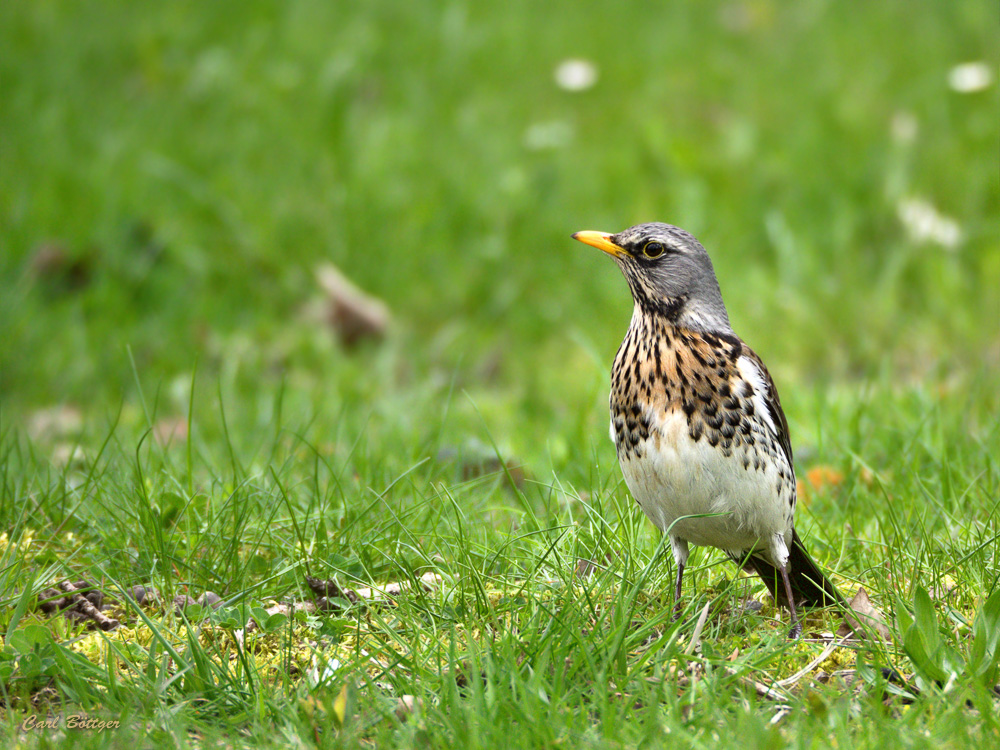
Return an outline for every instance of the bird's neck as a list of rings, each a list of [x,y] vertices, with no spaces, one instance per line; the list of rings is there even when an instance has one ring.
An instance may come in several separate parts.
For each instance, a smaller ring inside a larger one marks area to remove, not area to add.
[[[671,296],[658,289],[645,277],[626,264],[620,264],[630,288],[637,313],[671,326],[690,329],[696,332],[727,335],[733,333],[717,282],[713,279],[711,284],[703,284],[691,291]]]
[[[653,328],[669,328],[686,329],[700,333],[723,335],[734,335],[724,305],[720,302],[709,305],[697,302],[683,296],[676,298],[660,298],[656,299],[636,297],[633,313],[632,327]]]

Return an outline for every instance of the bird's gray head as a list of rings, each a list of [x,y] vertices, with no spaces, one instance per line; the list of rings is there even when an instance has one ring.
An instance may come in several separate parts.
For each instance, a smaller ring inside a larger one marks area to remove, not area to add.
[[[635,301],[645,313],[664,316],[673,324],[705,332],[732,332],[711,259],[699,241],[683,229],[664,223],[645,223],[628,228],[616,234],[592,231],[577,232],[573,237],[605,252],[613,257],[624,273]]]

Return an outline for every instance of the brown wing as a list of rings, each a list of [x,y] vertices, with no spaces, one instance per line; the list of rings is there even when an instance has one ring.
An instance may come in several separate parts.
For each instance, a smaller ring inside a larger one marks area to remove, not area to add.
[[[807,607],[836,605],[845,606],[844,600],[834,585],[810,557],[797,533],[793,528],[793,538],[789,551],[788,572],[793,594],[799,604]],[[777,441],[784,452],[790,468],[794,471],[792,460],[793,456],[788,426],[774,382],[762,360],[752,350],[744,346],[742,353],[756,365],[761,373],[765,388],[761,396],[771,422],[778,432]],[[747,560],[748,566],[762,579],[775,600],[787,606],[786,596],[777,569],[762,556],[754,555]]]

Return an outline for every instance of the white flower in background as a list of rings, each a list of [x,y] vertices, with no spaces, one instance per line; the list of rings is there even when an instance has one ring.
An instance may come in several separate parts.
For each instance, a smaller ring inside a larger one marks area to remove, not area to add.
[[[579,59],[568,59],[561,62],[557,67],[554,75],[556,83],[560,88],[569,91],[583,91],[594,86],[598,77],[598,72],[596,66],[587,60]]]
[[[53,448],[52,460],[55,465],[63,467],[72,464],[78,464],[86,462],[86,455],[79,445],[73,445],[66,443],[61,443]]]
[[[899,202],[897,209],[897,214],[911,240],[915,242],[933,242],[948,250],[955,250],[963,239],[961,229],[956,221],[939,213],[935,207],[925,200],[917,198],[908,198]]]
[[[534,151],[558,148],[569,144],[572,140],[574,133],[573,128],[569,122],[556,120],[531,124],[524,133],[524,144],[527,149]]]
[[[899,111],[893,114],[890,123],[890,132],[894,141],[901,144],[911,143],[915,140],[918,133],[918,122],[916,118],[912,113],[904,111]]]
[[[992,70],[986,62],[970,62],[955,66],[949,71],[948,80],[949,86],[955,91],[961,93],[972,93],[987,89],[992,83],[993,77]]]

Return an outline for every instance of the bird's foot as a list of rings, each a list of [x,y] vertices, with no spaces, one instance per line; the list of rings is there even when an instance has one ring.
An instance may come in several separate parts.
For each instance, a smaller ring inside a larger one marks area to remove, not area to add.
[[[673,622],[680,620],[683,611],[683,607],[680,601],[676,601],[673,608],[672,618],[671,618]]]
[[[794,622],[788,633],[788,640],[795,640],[799,638],[802,632],[802,625],[798,622]]]

